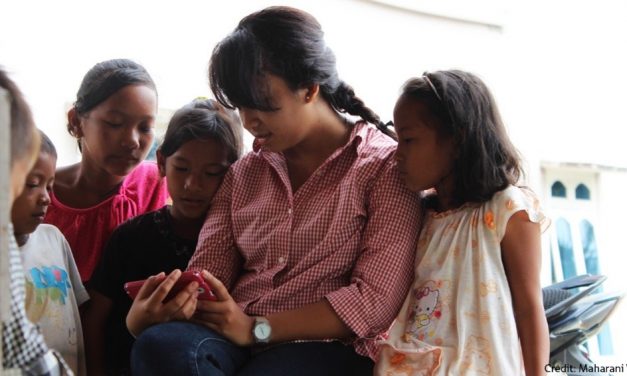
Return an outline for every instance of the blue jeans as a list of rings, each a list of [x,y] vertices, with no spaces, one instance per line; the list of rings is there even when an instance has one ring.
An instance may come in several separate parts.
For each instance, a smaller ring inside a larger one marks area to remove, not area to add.
[[[131,358],[132,373],[136,376],[147,375],[234,375],[242,376],[255,375],[271,376],[276,375],[336,375],[340,376],[359,375],[372,375],[373,363],[369,358],[361,356],[355,352],[352,346],[348,346],[336,341],[332,342],[311,342],[278,344],[262,350],[251,350],[251,348],[236,346],[224,337],[203,326],[187,322],[170,322],[149,327],[138,337],[132,349]]]

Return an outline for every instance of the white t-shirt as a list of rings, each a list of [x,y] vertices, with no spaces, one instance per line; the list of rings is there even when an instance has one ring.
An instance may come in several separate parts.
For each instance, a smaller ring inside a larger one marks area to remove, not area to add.
[[[526,211],[532,222],[547,224],[536,197],[531,191],[511,186],[496,193],[491,200],[480,205],[467,205],[443,213],[427,212],[425,226],[418,241],[414,283],[398,316],[385,339],[379,342],[379,356],[375,371],[376,375],[524,375],[524,367],[514,315],[511,295],[502,260],[500,244],[511,216],[521,210]]]
[[[39,325],[48,346],[60,353],[76,375],[86,375],[84,347],[81,322],[78,307],[89,299],[88,294],[82,283],[68,243],[60,231],[54,226],[42,223],[29,237],[25,245],[20,248],[23,260],[26,283],[26,310],[29,320]]]

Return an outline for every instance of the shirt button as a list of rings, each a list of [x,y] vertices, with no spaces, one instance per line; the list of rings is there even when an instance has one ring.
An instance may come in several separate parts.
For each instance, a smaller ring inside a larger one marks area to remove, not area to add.
[[[292,213],[292,208],[289,208],[288,210],[288,214],[291,215]]]
[[[278,262],[282,264],[283,263],[285,262],[285,258],[281,256],[281,257],[278,258]]]

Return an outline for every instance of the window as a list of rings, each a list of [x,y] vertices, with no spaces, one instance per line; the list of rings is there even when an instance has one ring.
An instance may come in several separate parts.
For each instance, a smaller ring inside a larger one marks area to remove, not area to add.
[[[558,245],[561,263],[562,265],[563,279],[567,279],[576,276],[577,274],[574,255],[570,224],[564,218],[559,218],[556,222],[557,241]]]
[[[577,199],[586,200],[590,200],[590,191],[586,185],[584,184],[579,184],[576,188],[575,192],[576,198]]]
[[[559,182],[561,181],[556,181],[551,187],[551,196],[554,197],[559,197],[566,198],[566,188],[563,183]]]

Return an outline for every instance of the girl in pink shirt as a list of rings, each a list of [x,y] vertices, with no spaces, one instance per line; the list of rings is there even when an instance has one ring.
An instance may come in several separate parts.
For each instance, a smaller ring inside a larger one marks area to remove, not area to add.
[[[96,64],[84,77],[74,105],[68,112],[68,131],[77,141],[83,158],[80,162],[57,170],[50,205],[45,221],[58,227],[68,240],[83,282],[88,282],[99,259],[104,245],[113,230],[120,224],[128,219],[163,206],[167,197],[166,186],[160,177],[156,164],[143,161],[152,146],[157,105],[157,94],[155,85],[151,77],[141,65],[127,59],[115,59]]]

